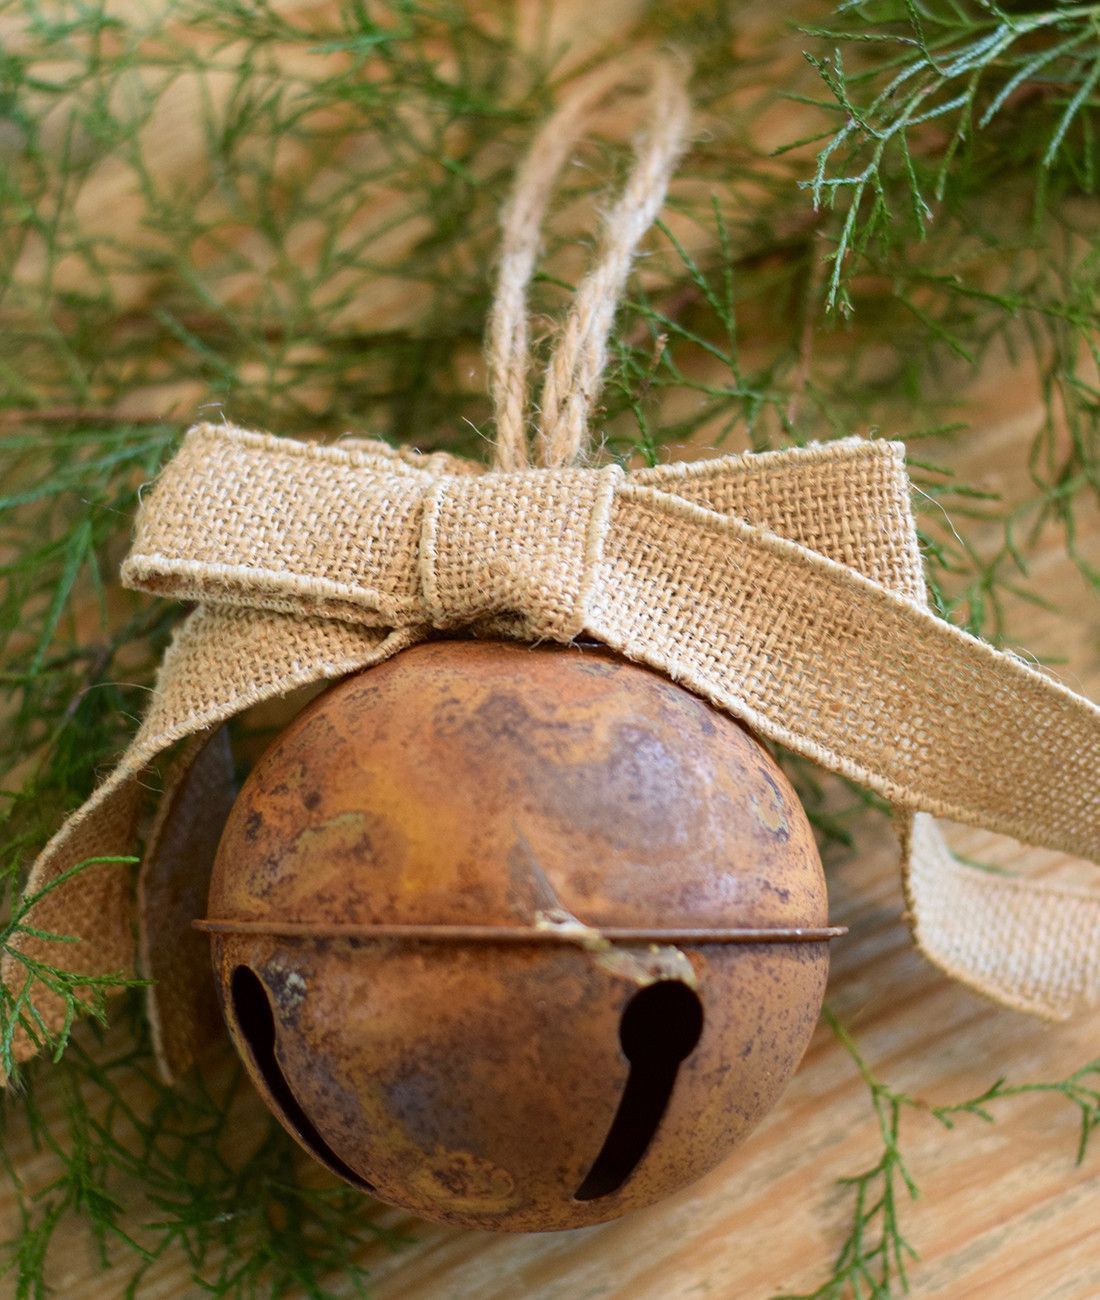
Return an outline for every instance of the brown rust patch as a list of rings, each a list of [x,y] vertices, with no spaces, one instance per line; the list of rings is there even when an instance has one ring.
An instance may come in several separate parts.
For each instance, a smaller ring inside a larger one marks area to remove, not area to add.
[[[759,823],[770,833],[785,838],[789,837],[790,831],[786,810],[787,804],[779,787],[768,772],[761,772],[766,788],[764,792],[753,794],[750,798],[750,805]]]

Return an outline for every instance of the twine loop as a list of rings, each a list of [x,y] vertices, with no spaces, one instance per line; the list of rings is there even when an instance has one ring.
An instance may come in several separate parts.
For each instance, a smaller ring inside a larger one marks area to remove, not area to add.
[[[606,67],[580,87],[542,127],[517,175],[513,191],[502,215],[502,245],[496,291],[487,333],[487,371],[495,418],[494,467],[507,471],[526,468],[530,462],[528,398],[529,344],[527,293],[534,270],[541,232],[556,181],[575,147],[591,126],[597,108],[612,94],[645,82],[645,126],[634,142],[635,164],[620,195],[602,218],[593,267],[579,286],[556,341],[543,382],[535,432],[536,464],[542,467],[570,466],[582,458],[589,440],[589,422],[606,364],[608,337],[636,250],[658,214],[686,138],[691,116],[683,68],[670,55],[650,55]]]

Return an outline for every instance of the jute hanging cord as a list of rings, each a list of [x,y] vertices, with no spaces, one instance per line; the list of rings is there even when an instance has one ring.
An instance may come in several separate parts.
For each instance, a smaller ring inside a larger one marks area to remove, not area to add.
[[[557,343],[544,380],[537,430],[538,464],[548,467],[574,463],[587,447],[588,418],[605,369],[608,334],[638,245],[658,214],[687,133],[690,111],[680,70],[668,61],[641,60],[604,69],[561,108],[536,140],[519,173],[502,222],[502,244],[497,289],[488,328],[487,365],[495,418],[494,468],[511,472],[528,466],[527,407],[528,337],[526,293],[535,265],[542,226],[557,177],[589,125],[593,109],[614,90],[623,88],[632,74],[649,80],[648,131],[638,139],[636,164],[620,197],[602,221],[595,267],[580,286]]]
[[[610,326],[637,242],[656,214],[688,128],[682,72],[671,59],[654,56],[596,75],[550,120],[533,145],[505,213],[499,287],[488,335],[488,369],[497,427],[491,468],[445,454],[421,455],[364,439],[325,447],[209,423],[194,427],[143,503],[122,579],[141,591],[197,602],[165,657],[147,716],[117,768],[57,834],[34,865],[26,890],[39,891],[88,858],[133,852],[148,765],[181,740],[208,732],[255,703],[372,665],[439,630],[564,643],[583,634],[661,672],[742,720],[764,737],[866,785],[895,804],[902,832],[904,878],[915,942],[930,960],[953,976],[1008,1006],[1059,1019],[1100,994],[1100,891],[993,874],[959,863],[947,850],[932,815],[946,816],[1098,862],[1100,858],[1100,709],[1047,676],[935,617],[928,607],[901,443],[855,440],[636,471],[583,465]],[[555,343],[536,415],[529,410],[526,295],[551,188],[599,102],[640,81],[647,89],[646,122],[624,192],[605,217],[594,260]],[[30,919],[40,932],[5,960],[4,979],[54,1029],[65,1012],[29,978],[25,957],[89,975],[134,971],[131,882],[116,864],[80,870],[40,899]],[[183,993],[165,985],[155,995],[162,1008]],[[33,1031],[19,1042],[24,1056],[36,1046]]]

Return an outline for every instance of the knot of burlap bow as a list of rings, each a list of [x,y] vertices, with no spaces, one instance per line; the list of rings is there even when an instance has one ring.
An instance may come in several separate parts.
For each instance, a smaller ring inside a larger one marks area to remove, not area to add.
[[[528,463],[525,296],[552,181],[601,98],[627,74],[620,68],[593,80],[542,132],[522,170],[506,218],[499,287],[487,349],[496,416],[495,463],[490,469],[446,454],[422,455],[359,439],[324,447],[206,423],[192,430],[145,500],[122,577],[139,590],[199,602],[167,652],[147,716],[116,770],[55,837],[33,869],[27,890],[38,891],[84,858],[133,851],[145,769],[162,752],[263,700],[376,663],[439,629],[563,643],[585,635],[662,672],[792,751],[868,786],[900,813],[907,897],[916,943],[938,967],[1005,1004],[1060,1019],[1100,990],[1100,892],[981,871],[950,855],[930,813],[1100,861],[1100,709],[1038,671],[938,619],[929,611],[901,444],[857,440],[634,471],[580,464],[609,328],[635,245],[657,212],[686,128],[687,103],[675,68],[661,59],[645,63],[653,109],[634,172],[604,222],[594,270],[578,290],[542,390],[533,467]],[[43,897],[31,918],[41,930],[76,935],[76,946],[28,936],[25,947],[84,974],[134,969],[130,885],[116,867],[90,867]],[[9,985],[23,975],[9,958]],[[41,1006],[45,1023],[60,1010]]]

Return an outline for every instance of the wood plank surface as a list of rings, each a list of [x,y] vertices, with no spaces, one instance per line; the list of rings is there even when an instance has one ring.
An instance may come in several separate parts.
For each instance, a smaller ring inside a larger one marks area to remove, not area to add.
[[[811,1290],[824,1279],[850,1219],[850,1195],[834,1183],[877,1159],[879,1145],[865,1085],[827,1027],[821,1025],[786,1096],[749,1141],[705,1179],[656,1206],[610,1225],[568,1233],[500,1237],[425,1224],[391,1209],[376,1211],[378,1222],[407,1231],[415,1242],[395,1253],[378,1244],[367,1257],[375,1300],[760,1300],[783,1292]],[[1074,1166],[1078,1113],[1060,1097],[1031,1095],[997,1105],[994,1126],[963,1116],[952,1134],[920,1113],[905,1117],[904,1146],[922,1195],[904,1210],[907,1231],[922,1260],[912,1266],[913,1296],[950,1300],[1087,1300],[1100,1296],[1100,1148],[1080,1167]],[[949,1102],[978,1092],[1002,1075],[1016,1083],[1061,1077],[1100,1053],[1100,1019],[1093,1014],[1067,1026],[1050,1026],[998,1008],[939,975],[912,950],[903,918],[896,844],[884,822],[867,822],[853,851],[832,854],[828,862],[833,919],[852,928],[835,946],[828,998],[877,1073],[907,1092],[933,1102]],[[937,459],[1015,499],[1026,495],[1026,448],[1042,417],[1035,375],[996,357],[966,395],[966,416],[976,430],[958,445],[933,448]],[[1034,581],[1059,614],[1020,604],[1010,609],[1012,631],[1030,653],[1064,659],[1056,671],[1073,687],[1100,700],[1100,604],[1067,558],[1060,534],[1051,528],[1036,550]],[[121,1294],[126,1274],[118,1267],[103,1268],[86,1236],[76,1233],[63,1242],[51,1275],[58,1294],[74,1300],[108,1300]],[[957,827],[951,843],[968,856],[1071,877],[1081,869],[1050,854],[1026,852],[982,832]],[[199,1297],[183,1259],[167,1256],[149,1273],[141,1297]],[[52,1164],[14,1124],[6,1154],[33,1187],[48,1182]],[[621,1],[576,27],[579,54],[639,9]],[[1100,520],[1095,513],[1082,521],[1081,549],[1100,565]],[[17,1230],[12,1201],[0,1192],[0,1238]],[[584,8],[570,1],[554,19],[564,26]],[[967,536],[979,546],[994,539],[968,521]],[[350,1293],[344,1279],[331,1279],[333,1297]]]

